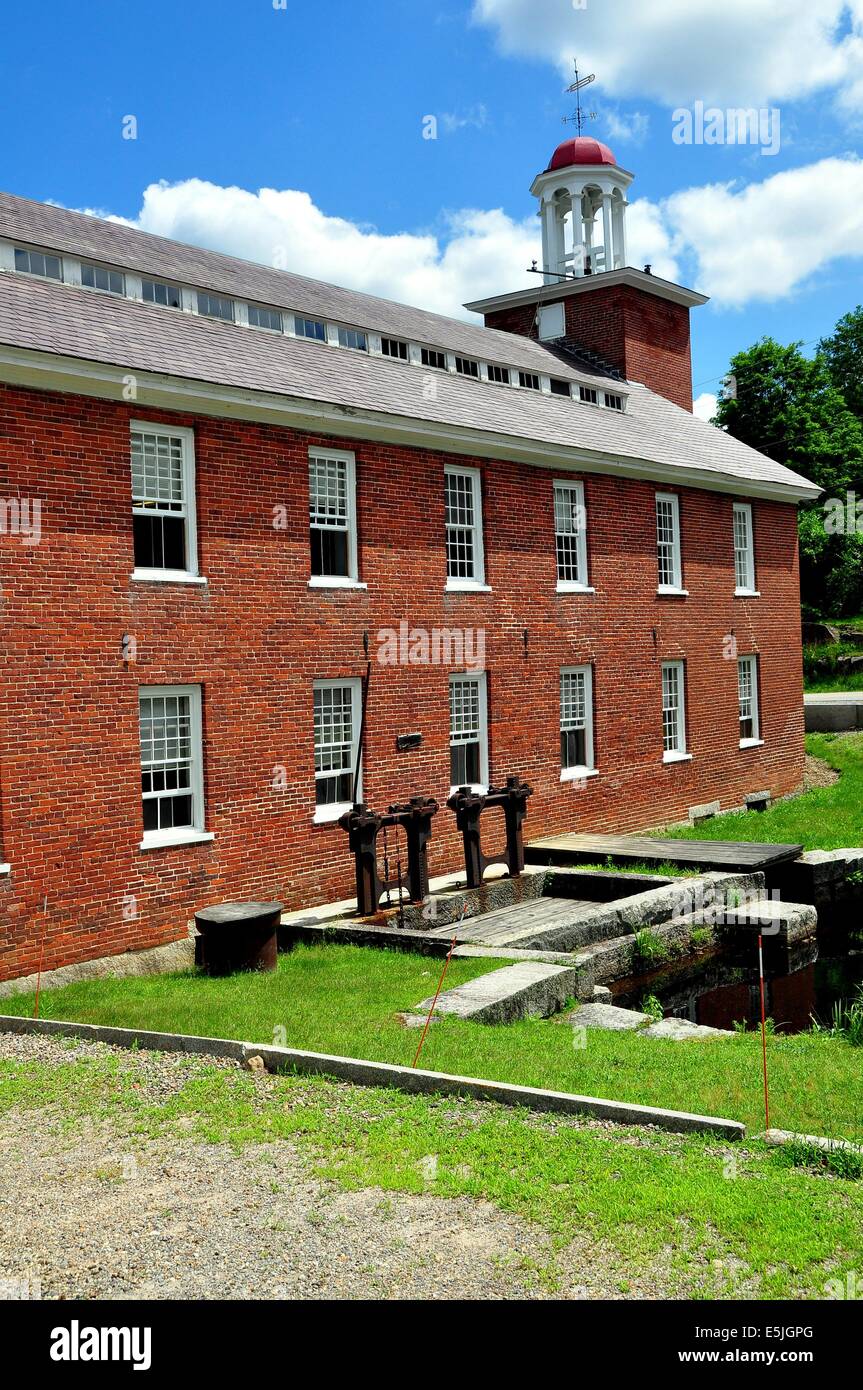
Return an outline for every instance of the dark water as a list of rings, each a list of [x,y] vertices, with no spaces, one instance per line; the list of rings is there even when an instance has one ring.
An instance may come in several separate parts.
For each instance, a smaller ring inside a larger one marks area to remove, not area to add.
[[[646,994],[658,997],[666,1016],[681,1017],[696,1023],[729,1030],[739,1021],[755,1028],[760,1022],[760,1001],[757,953],[753,944],[750,962],[739,952],[734,958],[714,954],[683,966],[668,967],[638,978],[627,979],[612,987],[616,1005],[637,1008]],[[863,981],[863,950],[840,949],[837,942],[821,944],[821,953],[814,943],[793,957],[779,948],[765,953],[766,1015],[774,1020],[777,1031],[790,1034],[810,1029],[813,1018],[830,1025],[835,1002],[850,1001]]]

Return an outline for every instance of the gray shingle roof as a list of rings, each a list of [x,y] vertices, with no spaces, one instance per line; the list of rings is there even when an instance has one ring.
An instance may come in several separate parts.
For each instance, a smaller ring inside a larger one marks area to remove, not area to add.
[[[436,399],[427,399],[423,387],[427,372],[411,364],[257,330],[8,272],[0,275],[0,344],[229,387],[235,387],[519,439],[589,454],[701,472],[725,481],[732,492],[735,480],[818,495],[818,488],[773,461],[639,385],[629,383],[629,408],[623,413],[438,372]],[[44,245],[250,298],[256,298],[494,360],[500,339],[502,360],[558,375],[573,375],[540,344],[411,309],[141,234],[109,223],[0,195],[0,233]],[[294,296],[298,285],[310,297],[301,304]]]
[[[324,318],[463,354],[574,379],[576,375],[534,341],[422,310],[206,249],[189,246],[102,219],[0,193],[0,235],[69,254],[108,262],[120,268],[250,300],[317,318]]]

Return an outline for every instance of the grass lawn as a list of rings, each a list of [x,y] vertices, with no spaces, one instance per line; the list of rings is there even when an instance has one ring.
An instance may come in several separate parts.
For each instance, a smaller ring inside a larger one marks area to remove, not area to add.
[[[193,974],[85,982],[41,994],[42,1017],[244,1039],[404,1064],[412,1062],[420,1034],[404,1027],[395,1015],[434,993],[442,963],[430,958],[344,945],[313,945],[280,957],[278,972],[213,980]],[[490,1026],[446,1018],[429,1029],[420,1065],[431,1069],[723,1116],[763,1129],[760,1040],[754,1034],[704,1042],[679,1043],[603,1031],[588,1031],[585,1048],[577,1046],[580,1037],[561,1021],[532,1019],[506,1026]],[[773,1122],[777,1127],[863,1140],[863,1052],[843,1041],[803,1034],[768,1039],[773,1098]],[[448,987],[500,965],[499,961],[452,961],[446,983]],[[2,1001],[3,1011],[32,1014],[32,995]]]
[[[863,656],[863,648],[851,642],[842,642],[831,645],[807,645],[803,647],[804,686],[807,692],[851,691],[863,689],[863,670],[850,671],[838,665],[840,656]]]
[[[801,843],[808,849],[830,849],[863,846],[863,734],[811,734],[806,739],[807,751],[842,772],[839,781],[830,787],[816,789],[787,801],[778,802],[762,813],[740,811],[717,816],[696,826],[674,826],[655,833],[679,838]]]
[[[659,1298],[825,1298],[826,1284],[859,1269],[863,1239],[863,1184],[783,1165],[781,1154],[755,1141],[731,1146],[712,1139],[590,1123],[449,1098],[418,1097],[300,1077],[257,1078],[241,1070],[198,1065],[197,1059],[175,1058],[176,1082],[157,1102],[141,1093],[134,1054],[72,1058],[61,1064],[0,1062],[0,1123],[7,1126],[21,1110],[45,1111],[46,1121],[76,1135],[89,1123],[108,1133],[117,1152],[127,1153],[162,1135],[226,1145],[225,1159],[248,1146],[290,1141],[314,1174],[341,1187],[486,1199],[551,1234],[540,1258],[519,1257],[538,1287],[554,1292],[562,1269],[597,1260],[616,1273],[618,1290],[626,1295],[633,1280]],[[675,1051],[679,1058],[719,1056],[726,1045],[682,1044]],[[260,1150],[261,1182],[267,1183],[267,1147]],[[748,1060],[735,1042],[730,1045],[738,1067]],[[377,1205],[381,1220],[387,1220],[387,1198]],[[615,1039],[625,1057],[632,1039]],[[645,1056],[655,1046],[642,1042]]]

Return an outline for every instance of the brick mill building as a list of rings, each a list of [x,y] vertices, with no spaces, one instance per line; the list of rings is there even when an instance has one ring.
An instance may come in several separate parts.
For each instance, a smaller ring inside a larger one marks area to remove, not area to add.
[[[803,735],[796,509],[816,488],[691,414],[689,313],[704,297],[626,265],[626,173],[599,142],[582,138],[564,143],[532,187],[541,204],[544,272],[533,287],[469,306],[487,325],[457,321],[11,196],[0,197],[0,980],[76,962],[182,938],[194,909],[229,898],[282,899],[290,909],[351,894],[354,870],[337,817],[352,800],[367,653],[372,669],[361,755],[361,799],[377,809],[417,793],[445,800],[454,784],[486,785],[516,773],[533,783],[528,838],[566,830],[631,830],[683,818],[696,802],[739,806],[751,792],[791,793],[802,781]],[[452,815],[444,808],[433,823],[432,872],[457,868],[461,852]]]

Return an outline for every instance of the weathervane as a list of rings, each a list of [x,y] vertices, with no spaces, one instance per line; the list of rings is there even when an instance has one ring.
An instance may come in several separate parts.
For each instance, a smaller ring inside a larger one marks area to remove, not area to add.
[[[579,78],[577,60],[574,60],[575,82],[566,89],[568,94],[574,94],[576,99],[576,112],[571,116],[566,116],[562,118],[563,123],[576,123],[577,133],[580,138],[583,132],[585,118],[581,105],[581,91],[595,81],[595,74],[591,74],[583,78]],[[595,120],[597,116],[595,111],[591,111],[587,113],[589,120]]]

